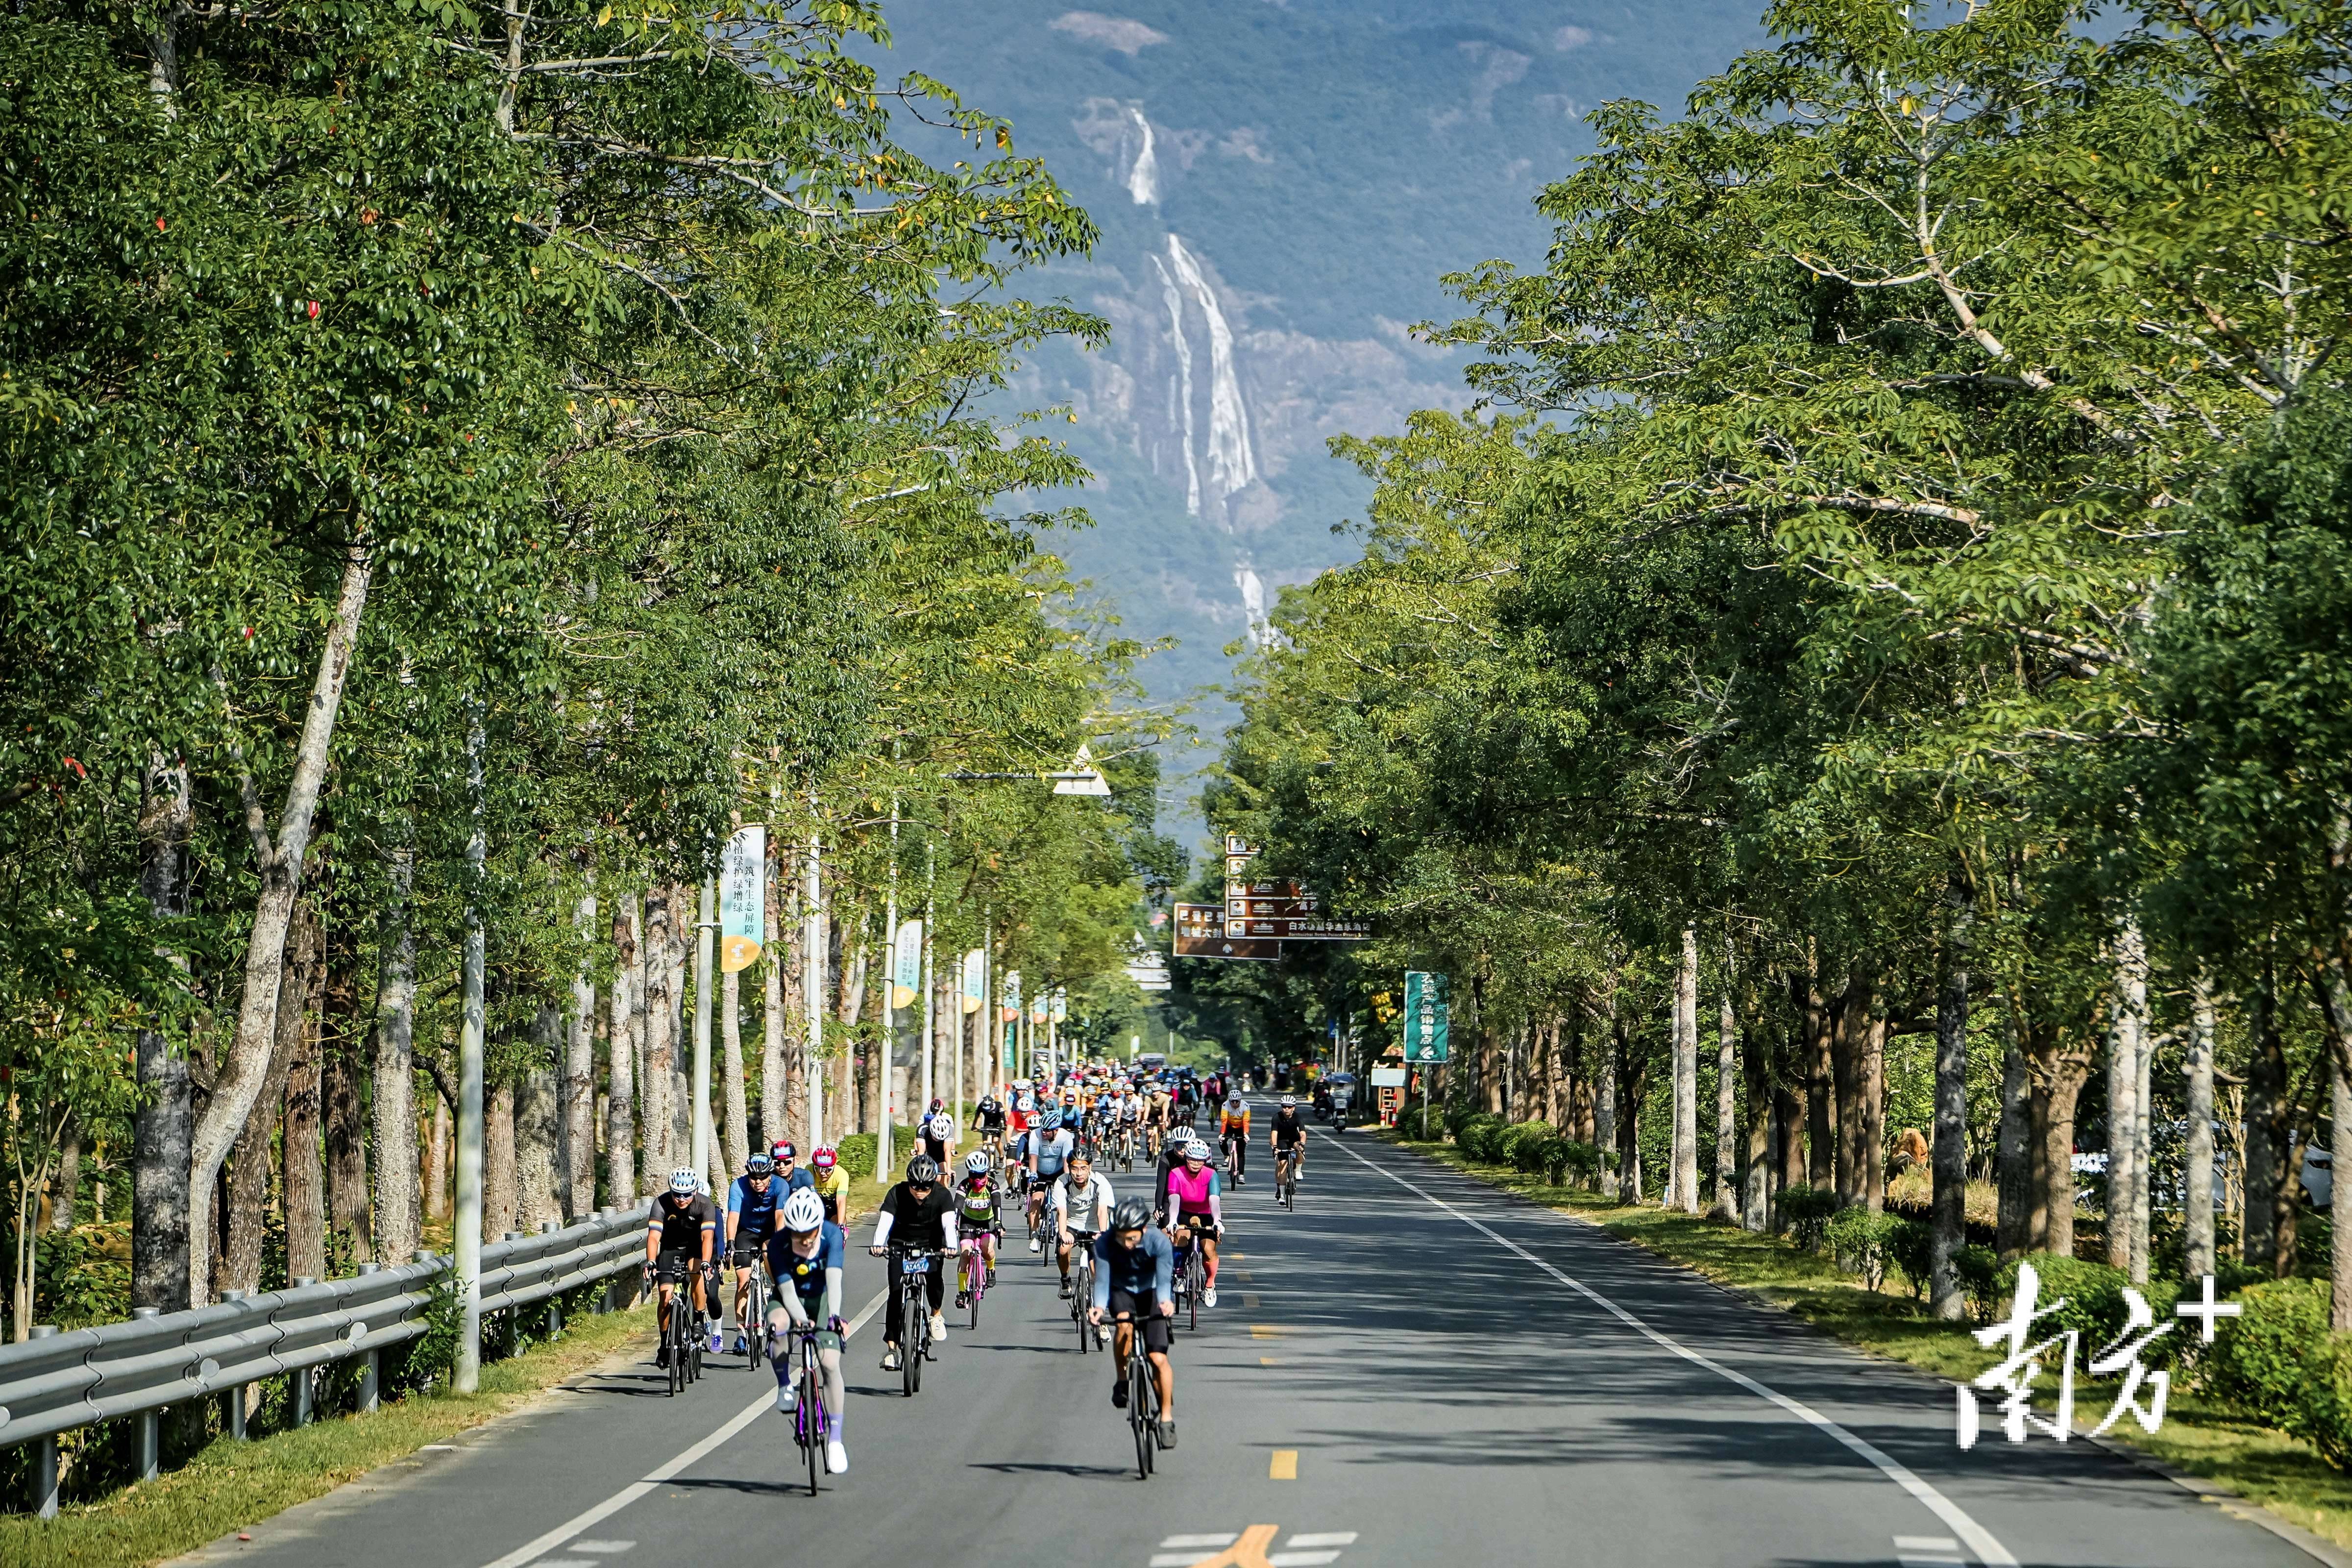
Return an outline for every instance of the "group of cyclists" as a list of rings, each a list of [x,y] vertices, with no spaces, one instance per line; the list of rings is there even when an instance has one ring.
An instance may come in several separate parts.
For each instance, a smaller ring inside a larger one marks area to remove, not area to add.
[[[1078,1065],[982,1096],[971,1121],[973,1147],[958,1157],[962,1128],[938,1100],[915,1128],[919,1146],[881,1202],[868,1253],[891,1259],[894,1288],[905,1259],[926,1272],[921,1287],[888,1291],[882,1369],[900,1371],[905,1360],[946,1339],[946,1271],[921,1259],[958,1258],[956,1309],[993,1280],[1007,1211],[1016,1201],[1027,1222],[1031,1254],[1053,1247],[1062,1300],[1074,1297],[1073,1257],[1091,1258],[1089,1300],[1074,1307],[1114,1356],[1113,1405],[1129,1408],[1129,1366],[1139,1334],[1156,1401],[1156,1442],[1164,1448],[1176,1446],[1173,1370],[1169,1356],[1189,1252],[1199,1249],[1199,1307],[1215,1307],[1225,1180],[1242,1186],[1252,1119],[1238,1079],[1141,1072],[1104,1063]],[[777,1410],[790,1415],[799,1395],[790,1356],[775,1347],[802,1343],[817,1363],[826,1412],[822,1434],[826,1471],[845,1473],[842,1291],[848,1179],[833,1148],[816,1148],[803,1167],[793,1142],[781,1140],[749,1159],[719,1208],[696,1170],[678,1168],[649,1212],[645,1272],[657,1289],[663,1365],[672,1352],[668,1321],[680,1287],[720,1350],[719,1320],[711,1299],[720,1261],[733,1268],[735,1322],[748,1324],[754,1277],[765,1274],[764,1345],[751,1348],[739,1328],[734,1351],[766,1350],[778,1382]],[[1277,1184],[1299,1181],[1305,1162],[1306,1126],[1292,1096],[1284,1095],[1268,1128]],[[1139,1158],[1150,1162],[1150,1197],[1118,1196],[1107,1170],[1131,1171]],[[1223,1171],[1195,1123],[1213,1107]],[[929,1307],[929,1323],[908,1321],[908,1300]]]

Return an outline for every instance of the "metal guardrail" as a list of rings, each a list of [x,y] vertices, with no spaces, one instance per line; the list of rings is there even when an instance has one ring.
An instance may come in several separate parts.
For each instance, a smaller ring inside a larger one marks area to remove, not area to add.
[[[142,1479],[158,1472],[161,1410],[190,1401],[229,1393],[229,1430],[241,1437],[246,1415],[242,1389],[255,1382],[362,1357],[359,1408],[374,1408],[379,1352],[427,1332],[429,1307],[455,1265],[449,1258],[421,1252],[415,1262],[390,1268],[364,1264],[355,1277],[324,1282],[299,1279],[287,1289],[247,1296],[233,1291],[214,1306],[166,1314],[141,1308],[129,1321],[64,1332],[41,1325],[26,1342],[0,1347],[0,1449],[38,1442],[34,1499],[42,1518],[55,1515],[58,1491],[57,1435],[79,1426],[141,1415]],[[639,1265],[644,1256],[645,1210],[626,1205],[571,1227],[510,1235],[481,1248],[481,1311],[488,1313],[529,1306]],[[293,1379],[296,1423],[310,1418],[314,1378]]]

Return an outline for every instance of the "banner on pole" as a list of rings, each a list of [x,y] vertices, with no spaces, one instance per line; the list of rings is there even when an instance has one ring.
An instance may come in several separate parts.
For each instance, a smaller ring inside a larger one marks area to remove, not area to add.
[[[1051,1002],[1052,1010],[1051,1014],[1052,1021],[1057,1024],[1066,1021],[1068,1014],[1068,1001],[1066,990],[1058,988],[1052,994]]]
[[[962,960],[961,995],[961,1012],[967,1015],[977,1013],[984,1004],[986,956],[983,951],[976,949],[967,952]]]
[[[740,828],[729,837],[724,848],[719,879],[721,909],[720,968],[724,973],[743,971],[761,959],[765,944],[765,826],[754,825]]]
[[[922,982],[922,947],[923,923],[919,918],[901,922],[895,941],[891,979],[893,1009],[907,1009],[917,999]]]
[[[999,1008],[1000,1021],[1008,1024],[1017,1024],[1020,1015],[1022,997],[1022,973],[1016,970],[1003,975],[999,993]]]
[[[1449,1023],[1445,977],[1443,973],[1408,971],[1405,979],[1405,1051],[1409,1062],[1444,1063],[1449,1059]]]

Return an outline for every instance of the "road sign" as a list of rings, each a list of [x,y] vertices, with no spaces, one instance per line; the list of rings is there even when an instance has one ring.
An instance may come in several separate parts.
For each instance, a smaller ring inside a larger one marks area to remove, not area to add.
[[[735,830],[725,845],[719,879],[721,917],[720,965],[722,973],[739,973],[759,961],[767,940],[765,926],[765,827],[756,824]]]
[[[1271,962],[1283,956],[1279,940],[1253,939],[1244,935],[1229,935],[1219,904],[1176,904],[1172,948],[1174,956]]]
[[[1409,1061],[1441,1063],[1448,1061],[1448,1007],[1446,1000],[1446,976],[1432,972],[1407,972],[1405,985],[1405,1051]]]

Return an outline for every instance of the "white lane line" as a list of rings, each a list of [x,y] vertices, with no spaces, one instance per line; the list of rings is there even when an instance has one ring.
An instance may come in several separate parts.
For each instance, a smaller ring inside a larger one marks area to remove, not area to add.
[[[770,1390],[712,1433],[637,1481],[514,1551],[487,1564],[485,1568],[524,1568],[590,1528],[641,1499],[744,1430],[761,1415],[774,1409],[774,1394]],[[877,1294],[845,1329],[852,1335],[867,1323],[885,1303],[887,1290]]]
[[[570,1550],[574,1552],[599,1554],[616,1554],[634,1550],[637,1543],[634,1541],[578,1540],[570,1543]]]
[[[1162,1549],[1187,1548],[1216,1548],[1229,1546],[1238,1539],[1238,1532],[1202,1533],[1171,1535],[1160,1542]]]
[[[1930,1553],[1957,1552],[1959,1543],[1951,1537],[1927,1536],[1897,1536],[1894,1537],[1894,1545],[1898,1552],[1922,1552]]]
[[[1334,1532],[1294,1533],[1285,1544],[1287,1549],[1334,1547],[1345,1547],[1355,1543],[1359,1537],[1356,1531],[1336,1531]]]
[[[1319,1568],[1337,1560],[1341,1553],[1335,1550],[1318,1551],[1286,1551],[1271,1553],[1265,1559],[1270,1568]]]
[[[1903,1554],[1897,1558],[1900,1568],[1967,1568],[1966,1560],[1957,1556],[1926,1556],[1912,1554]]]
[[[1988,1568],[2019,1568],[2018,1560],[1988,1531],[1936,1488],[1882,1450],[1809,1406],[1680,1343],[1477,1219],[1362,1155],[1335,1137],[1328,1140],[1360,1163],[1475,1228],[1500,1246],[1570,1288],[1660,1347],[1743,1388],[1818,1429],[1865,1459],[1925,1506],[1958,1535]]]

